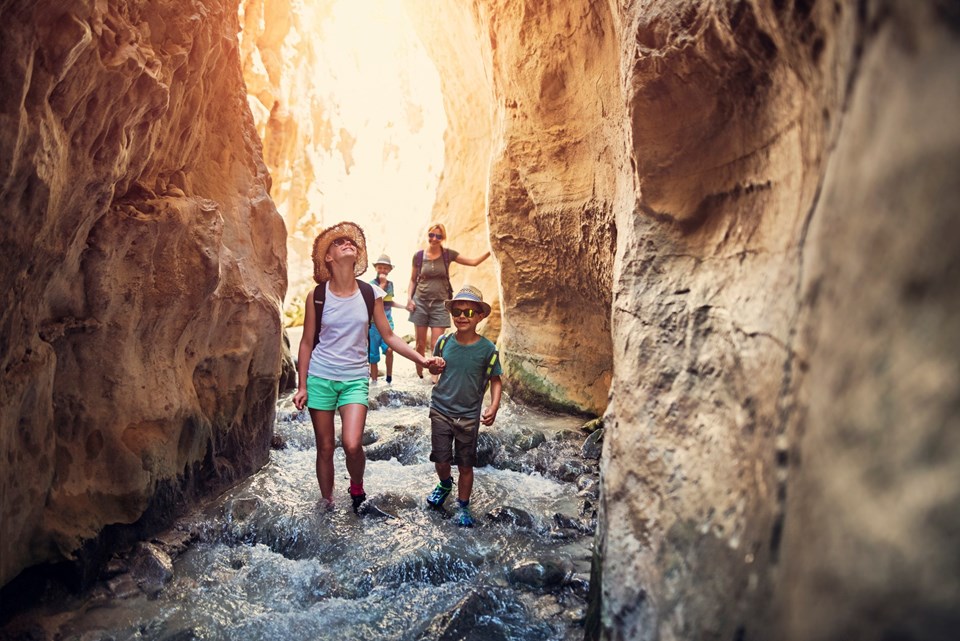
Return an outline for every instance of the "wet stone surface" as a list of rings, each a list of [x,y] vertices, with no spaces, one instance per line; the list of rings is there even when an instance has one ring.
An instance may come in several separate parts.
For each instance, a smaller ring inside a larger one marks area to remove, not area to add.
[[[453,518],[456,487],[443,512],[428,508],[424,500],[437,481],[429,455],[428,384],[411,376],[373,387],[364,441],[368,458],[365,481],[368,500],[355,515],[350,508],[342,449],[336,451],[336,503],[332,510],[321,504],[315,473],[315,441],[308,414],[294,409],[288,395],[277,405],[276,446],[263,470],[151,541],[117,554],[105,568],[101,581],[83,596],[55,598],[15,617],[0,630],[0,639],[154,639],[163,641],[201,639],[486,640],[565,640],[582,638],[596,510],[598,461],[582,456],[589,433],[580,430],[582,419],[542,413],[504,401],[495,426],[481,428],[480,455],[471,503],[477,526],[458,529]]]

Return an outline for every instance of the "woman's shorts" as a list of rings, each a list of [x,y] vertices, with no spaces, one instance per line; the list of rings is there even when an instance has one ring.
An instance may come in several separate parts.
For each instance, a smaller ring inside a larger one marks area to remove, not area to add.
[[[409,318],[410,322],[416,326],[425,327],[432,327],[449,328],[451,325],[451,320],[449,312],[445,308],[443,300],[429,301],[421,301],[415,298],[415,310],[411,312]]]
[[[474,467],[476,463],[479,425],[479,417],[467,418],[460,418],[450,417],[430,407],[429,416],[431,423],[431,453],[428,460],[437,463],[454,463],[459,466]]]
[[[367,378],[358,379],[347,381],[337,381],[308,375],[307,382],[307,408],[312,409],[330,411],[348,404],[361,404],[368,407],[368,400],[369,382]]]

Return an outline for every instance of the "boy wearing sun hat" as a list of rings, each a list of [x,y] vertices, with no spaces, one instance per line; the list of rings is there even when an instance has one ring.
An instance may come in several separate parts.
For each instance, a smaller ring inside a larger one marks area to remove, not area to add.
[[[441,373],[432,393],[430,406],[431,434],[431,449],[430,460],[434,462],[439,482],[427,498],[427,504],[439,510],[452,490],[451,463],[458,466],[458,507],[456,522],[460,527],[473,527],[474,521],[469,506],[473,483],[473,468],[476,462],[477,441],[480,424],[492,426],[498,412],[502,389],[501,370],[496,345],[476,332],[477,325],[490,314],[491,309],[477,288],[466,285],[451,299],[444,301],[444,306],[451,315],[457,333],[441,336],[433,351],[438,360],[429,369],[432,374]],[[482,406],[488,382],[491,394],[491,404],[484,410]]]
[[[368,359],[370,366],[370,378],[372,383],[377,383],[379,374],[378,367],[381,352],[385,355],[386,369],[386,383],[392,383],[393,358],[393,350],[384,342],[380,333],[374,324],[371,324],[369,332],[369,350]],[[386,292],[383,301],[385,314],[391,328],[395,328],[392,316],[392,310],[394,306],[405,306],[405,304],[396,302],[394,298],[394,283],[387,278],[394,266],[388,254],[383,254],[373,263],[378,275],[369,283],[377,286]]]

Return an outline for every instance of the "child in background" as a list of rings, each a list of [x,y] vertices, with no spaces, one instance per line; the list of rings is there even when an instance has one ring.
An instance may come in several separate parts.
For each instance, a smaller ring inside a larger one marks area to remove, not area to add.
[[[371,324],[369,331],[369,348],[368,361],[370,365],[370,376],[372,383],[377,384],[379,375],[379,365],[381,350],[385,357],[386,373],[386,383],[392,383],[392,373],[394,352],[383,339],[375,324]],[[383,301],[384,312],[391,329],[395,328],[392,317],[392,307],[397,306],[405,307],[405,305],[394,300],[394,283],[387,278],[394,266],[388,255],[382,254],[373,264],[377,272],[377,277],[369,282],[386,292]]]
[[[439,357],[429,368],[431,374],[441,374],[432,392],[430,409],[431,431],[431,459],[434,463],[439,482],[427,498],[428,505],[440,510],[452,489],[451,462],[458,466],[458,509],[455,522],[462,527],[473,527],[474,521],[469,505],[472,491],[479,425],[492,425],[498,412],[502,390],[501,369],[495,344],[476,333],[477,324],[490,314],[491,307],[483,301],[481,291],[471,286],[465,286],[451,299],[443,302],[453,319],[456,334],[441,336],[434,348],[434,356]],[[491,389],[491,404],[483,411],[482,405],[488,381]]]

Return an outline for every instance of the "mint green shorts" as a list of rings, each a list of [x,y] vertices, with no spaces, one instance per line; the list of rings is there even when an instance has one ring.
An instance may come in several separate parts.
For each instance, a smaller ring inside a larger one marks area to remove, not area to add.
[[[307,384],[307,407],[311,409],[331,411],[348,404],[361,404],[368,407],[368,398],[369,382],[367,378],[358,379],[347,381],[336,381],[314,376],[308,375]]]

